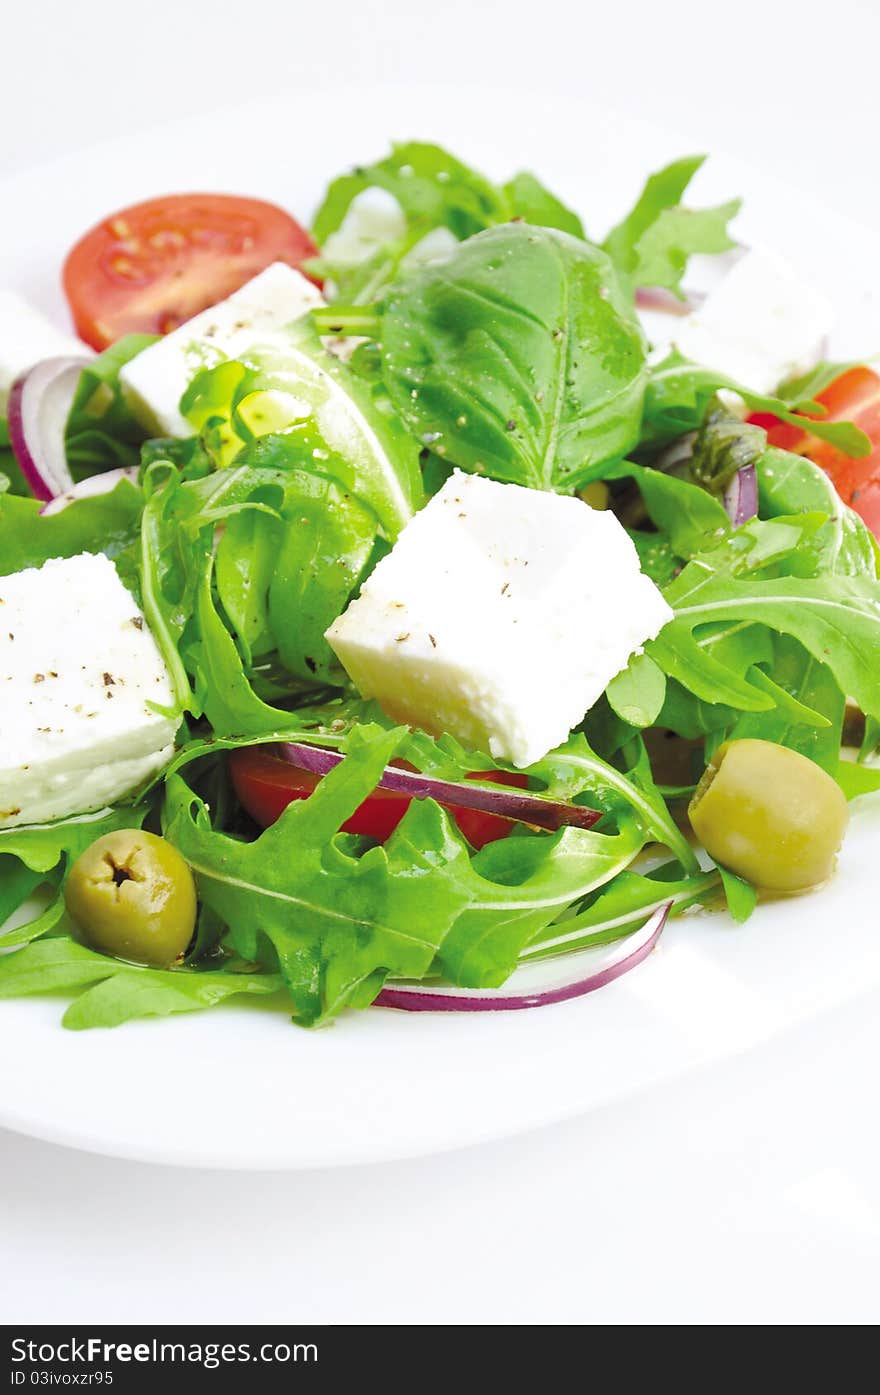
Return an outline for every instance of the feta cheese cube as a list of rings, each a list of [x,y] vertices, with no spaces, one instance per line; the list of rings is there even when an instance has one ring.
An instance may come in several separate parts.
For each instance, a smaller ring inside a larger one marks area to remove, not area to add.
[[[43,359],[68,355],[92,357],[92,350],[75,336],[57,328],[53,323],[19,296],[11,291],[0,291],[0,406],[2,406],[15,379],[28,369]]]
[[[170,708],[174,701],[170,678],[158,648],[136,604],[107,557],[85,553],[0,578],[0,827],[49,821],[101,808],[123,797],[171,758],[177,721],[152,711],[148,702]]]
[[[773,392],[785,379],[807,371],[822,357],[825,339],[834,323],[830,302],[820,293],[800,281],[786,261],[765,251],[751,251],[741,258],[696,311],[682,319],[670,335],[682,354],[697,363],[725,374],[757,392]]]
[[[180,399],[197,371],[228,359],[246,359],[251,351],[265,346],[283,354],[285,327],[325,302],[319,290],[302,274],[283,263],[274,263],[223,301],[197,315],[136,356],[120,371],[120,380],[132,406],[147,429],[162,435],[185,437],[192,434],[192,428],[179,411]]]
[[[641,571],[634,545],[613,514],[594,510],[580,500],[456,472],[436,496],[403,529],[391,553],[381,560],[355,600],[327,631],[328,641],[363,696],[376,699],[393,719],[439,734],[445,732],[518,766],[529,766],[563,741],[647,639],[655,637],[673,614],[656,587]]]

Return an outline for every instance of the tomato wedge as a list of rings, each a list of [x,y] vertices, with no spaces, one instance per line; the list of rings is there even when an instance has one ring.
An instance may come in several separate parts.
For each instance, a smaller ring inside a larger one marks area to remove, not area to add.
[[[782,449],[805,455],[824,470],[834,484],[842,500],[857,512],[875,535],[880,537],[880,375],[869,368],[861,366],[846,370],[817,395],[816,400],[828,410],[824,421],[851,421],[865,432],[872,444],[870,455],[857,459],[847,456],[837,448],[802,429],[779,421],[776,417],[759,414],[749,419],[768,430],[769,443]]]
[[[264,201],[220,194],[179,194],[157,198],[129,207],[103,220],[78,241],[65,260],[63,285],[79,337],[100,351],[128,332],[164,334],[224,298],[276,260],[297,268],[318,250],[301,224],[280,208]]]
[[[229,761],[232,783],[240,803],[257,823],[265,827],[276,821],[291,802],[308,798],[315,790],[322,777],[298,768],[274,753],[270,746],[241,748],[230,753]],[[410,796],[391,790],[375,789],[342,827],[343,831],[370,836],[382,843],[388,838],[403,818],[411,801]],[[460,830],[473,847],[480,848],[509,834],[513,826],[510,820],[496,814],[449,805],[449,812]],[[514,772],[492,772],[492,782],[519,788],[527,787],[527,778]],[[484,772],[467,778],[486,779]]]

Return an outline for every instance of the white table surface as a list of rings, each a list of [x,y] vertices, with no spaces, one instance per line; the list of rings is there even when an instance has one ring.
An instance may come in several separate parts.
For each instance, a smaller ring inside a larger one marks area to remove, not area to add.
[[[880,1027],[867,1000],[740,1060],[550,1130],[440,1158],[358,1169],[256,1176],[180,1171],[100,1159],[0,1132],[0,1322],[126,1322],[873,1322],[880,1318],[877,1079]],[[495,121],[491,83],[555,92],[565,121],[565,93],[576,92],[683,131],[682,148],[723,149],[812,192],[880,229],[880,189],[876,177],[880,13],[871,0],[839,0],[830,19],[827,4],[744,0],[721,21],[699,0],[615,6],[580,0],[477,6],[473,0],[398,0],[191,5],[161,0],[140,11],[97,0],[84,7],[45,0],[7,15],[0,101],[0,171],[24,169],[110,132],[141,131],[153,122],[247,101],[285,86],[334,88],[342,102],[350,83],[453,80],[486,91],[486,121]],[[304,98],[303,128],[290,141],[314,139],[320,107]],[[425,110],[409,123],[414,134],[430,133],[430,99]]]

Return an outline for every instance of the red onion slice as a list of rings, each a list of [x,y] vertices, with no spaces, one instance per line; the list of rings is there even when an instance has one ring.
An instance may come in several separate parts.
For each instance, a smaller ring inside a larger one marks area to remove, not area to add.
[[[758,515],[758,486],[755,466],[751,463],[736,472],[725,491],[723,502],[733,525],[737,527]]]
[[[498,785],[491,788],[477,784],[444,781],[392,766],[387,766],[378,786],[416,798],[433,798],[442,804],[477,810],[552,830],[567,826],[589,829],[602,817],[602,812]],[[299,768],[320,776],[324,775],[346,758],[337,751],[295,743],[279,743],[277,750],[283,758]]]
[[[24,477],[36,498],[47,501],[71,488],[74,483],[67,464],[65,448],[65,427],[83,368],[89,365],[91,359],[65,356],[43,360],[16,379],[10,391],[8,403],[8,422],[11,446]]]
[[[97,496],[111,492],[122,479],[129,479],[134,483],[138,480],[139,467],[123,467],[91,476],[73,485],[63,493],[56,496],[45,505],[41,511],[41,515],[46,516],[61,512],[70,504],[84,498]]]
[[[686,293],[685,299],[679,299],[672,291],[659,287],[642,287],[636,289],[635,300],[637,307],[642,310],[648,310],[680,317],[686,316],[699,306],[705,298],[705,293],[693,291]]]
[[[612,945],[601,966],[595,968],[597,950],[593,949],[518,967],[500,989],[469,989],[443,984],[392,982],[381,991],[372,1005],[409,1011],[512,1011],[552,1005],[585,995],[605,986],[637,966],[652,952],[664,929],[673,901],[657,909],[641,929]]]

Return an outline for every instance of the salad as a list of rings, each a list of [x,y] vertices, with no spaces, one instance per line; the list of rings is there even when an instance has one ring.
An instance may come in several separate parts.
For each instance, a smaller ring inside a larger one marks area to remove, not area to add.
[[[697,908],[724,908],[744,922],[760,898],[805,893],[832,877],[851,799],[880,787],[870,760],[880,742],[880,379],[869,365],[824,360],[831,308],[772,251],[739,246],[730,230],[739,202],[698,209],[683,202],[701,159],[685,158],[652,175],[630,211],[602,238],[530,172],[497,184],[433,144],[407,143],[332,181],[308,231],[273,204],[225,195],[171,195],[110,215],[70,250],[62,275],[76,334],[63,333],[9,292],[0,301],[0,997],[65,994],[64,1025],[77,1030],[216,1006],[233,997],[278,998],[299,1026],[321,1026],[349,1008],[496,1010],[557,1002],[598,988],[645,959],[669,920]]]

